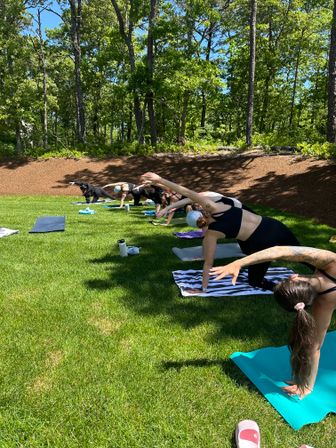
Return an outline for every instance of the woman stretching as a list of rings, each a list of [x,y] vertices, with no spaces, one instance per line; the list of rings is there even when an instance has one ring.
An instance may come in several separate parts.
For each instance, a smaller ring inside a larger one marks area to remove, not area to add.
[[[304,275],[296,274],[277,284],[274,289],[274,296],[278,303],[285,309],[296,313],[288,344],[291,351],[291,360],[293,384],[282,388],[290,395],[299,395],[301,399],[313,390],[318,369],[321,348],[334,311],[336,307],[336,254],[330,251],[306,247],[275,246],[248,256],[224,266],[217,267],[211,269],[211,275],[216,275],[216,281],[228,275],[232,276],[232,283],[235,284],[240,270],[243,267],[282,259],[289,261],[309,263],[317,269],[312,275]],[[309,314],[305,309],[312,306],[312,314]]]
[[[201,194],[167,180],[153,173],[147,173],[142,176],[144,181],[161,184],[187,197],[193,202],[198,203],[204,211],[190,211],[187,216],[187,223],[195,227],[206,228],[205,235],[203,239],[203,255],[204,259],[202,285],[202,291],[206,291],[209,278],[209,271],[213,264],[218,238],[236,238],[243,253],[247,255],[275,245],[292,245],[299,246],[300,244],[291,231],[283,224],[275,219],[258,215],[244,208],[240,208],[226,203],[226,199],[221,198],[217,203]],[[270,263],[269,261],[255,266],[250,266],[248,270],[248,281],[251,286],[272,290],[275,285],[264,278]],[[191,289],[191,293],[199,293],[200,289]]]
[[[104,189],[108,187],[114,187],[114,193],[120,195],[120,203],[119,208],[123,208],[124,206],[125,200],[128,195],[132,195],[134,200],[134,206],[138,206],[142,204],[140,203],[141,195],[141,194],[138,188],[135,184],[127,182],[115,182],[117,183],[112,183],[104,185]]]
[[[167,206],[156,214],[158,218],[162,217],[168,214],[167,221],[164,225],[169,225],[171,220],[174,215],[175,211],[180,208],[184,207],[186,211],[192,211],[192,206],[189,210],[186,208],[194,202],[189,198],[183,198],[174,202],[174,201]],[[206,191],[204,192],[200,192],[199,194],[215,202],[221,202],[235,207],[242,208],[254,213],[250,208],[240,202],[238,199],[222,195],[222,194],[210,191]]]

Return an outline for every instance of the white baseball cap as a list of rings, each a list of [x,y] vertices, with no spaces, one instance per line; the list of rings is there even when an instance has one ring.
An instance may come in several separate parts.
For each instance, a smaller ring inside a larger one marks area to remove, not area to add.
[[[201,217],[203,217],[203,215],[200,211],[196,211],[194,210],[187,213],[186,220],[187,224],[192,227],[198,227],[197,224],[198,219]]]

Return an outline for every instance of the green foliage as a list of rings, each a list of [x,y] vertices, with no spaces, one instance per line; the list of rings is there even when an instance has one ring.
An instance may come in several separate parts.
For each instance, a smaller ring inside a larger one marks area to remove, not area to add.
[[[150,4],[146,0],[118,0],[129,42],[134,52],[134,66],[132,70],[128,47],[122,35],[115,11],[110,0],[84,2],[81,32],[81,84],[85,106],[87,144],[85,148],[78,147],[77,136],[74,58],[70,35],[69,1],[60,2],[63,20],[57,28],[47,31],[47,36],[40,42],[27,12],[28,3],[21,0],[8,0],[5,12],[0,18],[0,45],[4,50],[0,55],[1,88],[0,93],[0,140],[14,139],[18,150],[40,156],[45,139],[42,117],[46,107],[48,122],[48,153],[59,152],[58,148],[74,148],[81,153],[103,155],[110,154],[149,154],[172,146],[174,152],[176,142],[188,142],[185,150],[202,151],[207,144],[234,144],[244,147],[246,120],[249,49],[249,1],[220,2],[213,0],[163,0],[158,3],[153,27],[154,49],[152,75],[150,71],[147,46]],[[266,0],[258,3],[255,96],[253,128],[253,144],[260,146],[294,146],[301,142],[318,143],[325,141],[327,65],[332,2],[327,0],[317,2]],[[149,93],[153,97],[158,146],[155,150],[149,146],[151,130],[147,105]],[[138,127],[135,122],[135,92],[139,102],[145,146],[138,146]],[[47,98],[44,105],[41,47],[45,54]]]
[[[313,144],[307,143],[302,143],[298,144],[298,148],[301,153],[305,155],[321,158],[325,159],[336,158],[336,144],[334,144],[327,142],[323,142],[325,143],[317,143]]]

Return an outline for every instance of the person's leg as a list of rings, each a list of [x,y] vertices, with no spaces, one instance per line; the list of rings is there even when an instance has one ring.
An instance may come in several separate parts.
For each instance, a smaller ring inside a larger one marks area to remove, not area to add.
[[[253,287],[257,287],[261,288],[265,290],[271,290],[271,292],[276,284],[273,282],[266,279],[265,276],[269,267],[271,263],[267,262],[269,263],[263,263],[251,266],[248,267],[248,283]]]
[[[94,203],[98,201],[99,199],[99,195],[98,197],[97,193],[94,192],[93,195],[92,199],[92,203]]]
[[[132,194],[134,201],[134,206],[139,206],[140,204],[141,194],[140,194],[136,192],[132,192],[131,194]]]
[[[100,192],[103,197],[107,197],[111,199],[114,199],[114,197],[108,193],[105,189],[101,188]]]

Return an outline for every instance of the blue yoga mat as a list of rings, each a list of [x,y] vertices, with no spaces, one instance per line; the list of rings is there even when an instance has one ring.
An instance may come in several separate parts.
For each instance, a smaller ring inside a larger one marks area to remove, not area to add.
[[[65,216],[44,216],[46,217],[41,217],[37,218],[37,219],[34,226],[29,232],[30,233],[40,233],[53,232],[64,231],[65,229]]]
[[[297,397],[291,397],[281,391],[281,387],[286,386],[285,381],[291,379],[290,356],[287,346],[265,348],[246,353],[239,352],[233,353],[230,357],[235,363],[254,384],[271,404],[282,416],[293,429],[297,430],[305,425],[319,422],[330,412],[336,413],[336,330],[327,334],[322,348],[318,374],[313,392],[301,400]]]

